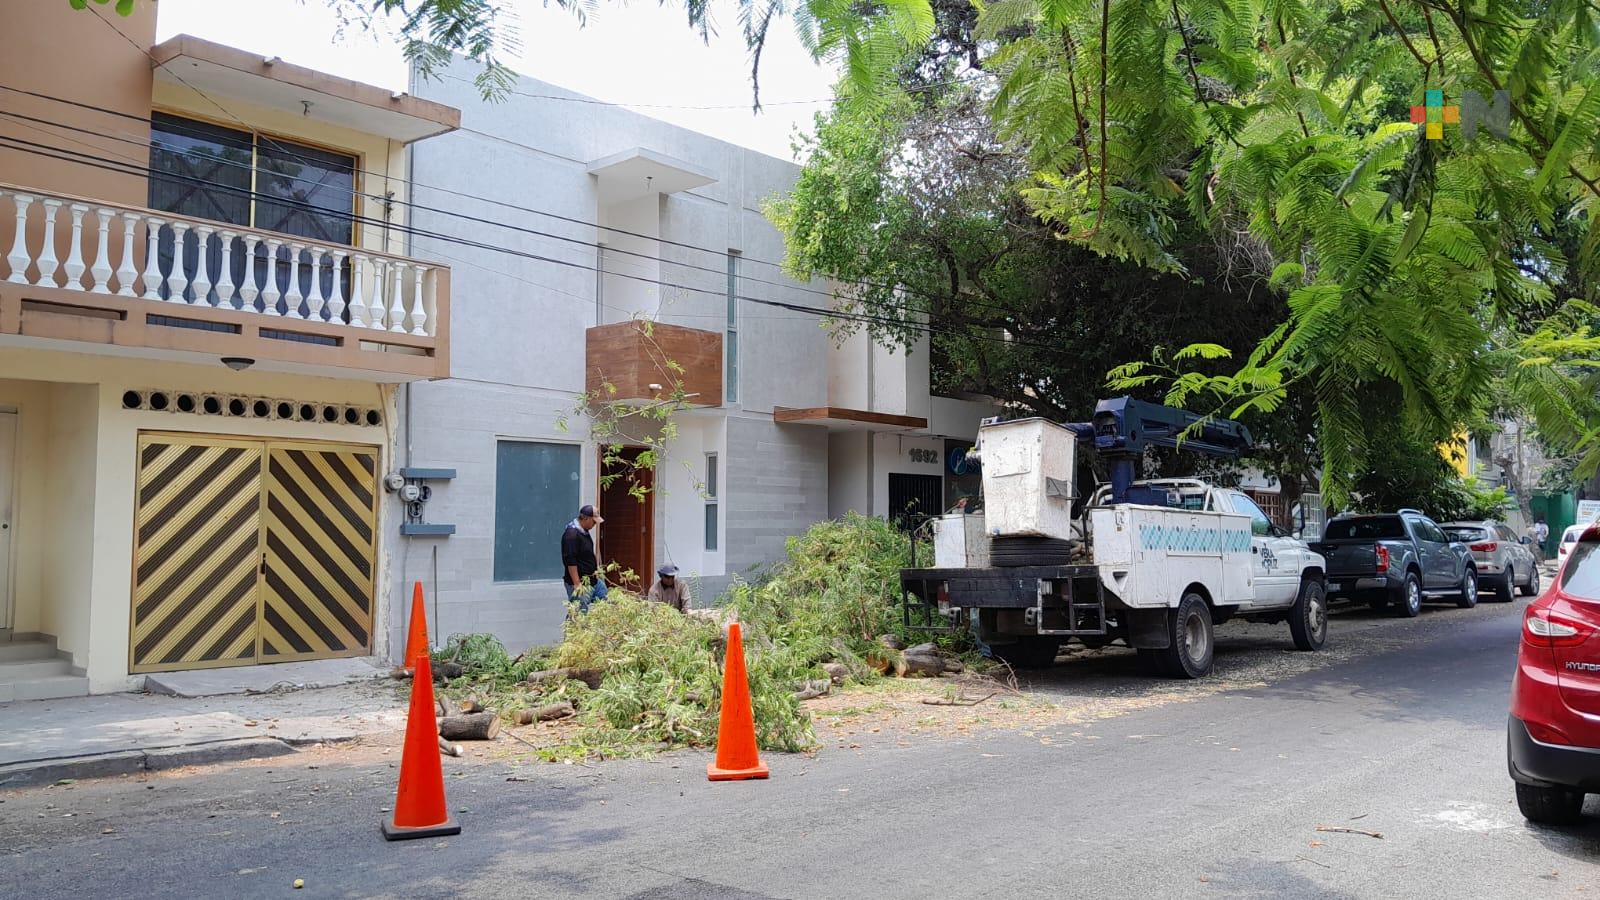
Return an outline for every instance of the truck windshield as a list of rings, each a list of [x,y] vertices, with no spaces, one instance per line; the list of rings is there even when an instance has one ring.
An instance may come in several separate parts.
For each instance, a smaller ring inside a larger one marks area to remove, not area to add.
[[[1372,516],[1346,519],[1337,519],[1327,524],[1323,540],[1369,540],[1403,538],[1407,536],[1400,518],[1396,516]]]
[[[1600,541],[1592,540],[1585,540],[1577,543],[1561,573],[1561,590],[1569,596],[1583,600],[1600,601]]]

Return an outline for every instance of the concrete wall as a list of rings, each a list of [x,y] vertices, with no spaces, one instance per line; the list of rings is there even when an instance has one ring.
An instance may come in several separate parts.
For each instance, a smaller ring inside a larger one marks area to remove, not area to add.
[[[418,237],[413,253],[452,263],[452,379],[410,386],[409,460],[416,466],[456,468],[456,479],[436,486],[427,518],[458,526],[452,538],[407,540],[390,597],[403,610],[413,578],[430,582],[437,553],[438,635],[491,630],[513,650],[559,638],[566,593],[558,580],[497,584],[493,578],[496,441],[505,438],[582,444],[581,502],[597,499],[596,449],[573,405],[584,389],[586,328],[636,316],[721,333],[727,321],[727,250],[742,251],[740,295],[793,304],[824,301],[765,262],[783,258],[783,239],[762,216],[761,203],[792,185],[797,167],[614,107],[512,96],[504,102],[486,106],[469,84],[447,79],[413,83],[413,94],[462,109],[462,130],[421,143],[411,150],[415,202],[498,223],[494,225],[416,210],[414,224],[502,249],[476,249]],[[695,583],[701,604],[716,596],[733,572],[781,557],[784,538],[827,516],[827,434],[822,429],[774,427],[771,408],[826,404],[829,343],[813,316],[742,301],[737,306],[741,363],[738,400],[717,409],[681,413],[656,474],[655,559],[674,562]],[[589,164],[637,146],[714,173],[716,182],[681,192],[604,204]],[[704,458],[717,452],[720,466],[718,550],[705,549]],[[516,89],[525,94],[578,96],[553,85],[525,79]],[[476,69],[463,62],[451,74],[470,76]],[[606,245],[602,278],[597,242]]]
[[[132,16],[124,18],[99,5],[90,10],[72,10],[66,0],[0,0],[0,23],[4,23],[5,49],[0,54],[0,84],[124,114],[112,115],[53,100],[4,91],[4,108],[11,113],[41,119],[71,128],[0,118],[0,136],[52,146],[98,157],[147,164],[147,150],[152,78],[151,61],[142,53],[154,40],[157,3],[137,2]],[[148,195],[145,176],[122,174],[73,162],[50,159],[25,150],[0,148],[0,181],[143,207]]]
[[[778,425],[765,418],[734,416],[728,418],[726,527],[729,537],[727,564],[729,574],[746,574],[752,569],[783,558],[785,539],[828,517],[828,432],[817,426]]]
[[[17,630],[54,633],[75,664],[86,669],[94,691],[123,690],[138,683],[127,674],[137,441],[140,431],[188,432],[200,434],[331,441],[377,447],[382,472],[392,467],[393,389],[374,384],[255,371],[231,372],[219,366],[197,366],[105,356],[10,348],[0,355],[0,405],[16,408],[25,467],[18,481],[19,532],[13,542]],[[360,404],[385,410],[385,428],[124,410],[121,401],[124,391],[136,388],[197,392],[211,390],[322,403]],[[376,584],[390,584],[389,559],[401,514],[397,500],[386,494],[380,502]],[[387,655],[385,605],[375,602],[374,655]]]

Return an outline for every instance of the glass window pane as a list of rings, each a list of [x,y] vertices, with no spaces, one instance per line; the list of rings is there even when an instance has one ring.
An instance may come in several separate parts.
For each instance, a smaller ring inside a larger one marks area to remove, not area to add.
[[[579,506],[580,450],[578,446],[518,441],[499,441],[497,448],[493,570],[496,583],[561,578],[560,536]]]
[[[256,227],[329,243],[348,244],[353,243],[353,223],[355,159],[351,156],[299,145],[277,138],[261,136],[257,148],[258,158]]]
[[[249,133],[155,112],[151,118],[151,152],[148,206],[154,210],[213,220],[241,226],[249,223],[252,158],[252,138]]]
[[[729,331],[726,336],[726,376],[725,401],[731,403],[738,401],[738,335],[736,331]]]
[[[705,550],[715,552],[718,548],[718,504],[708,503],[705,508]]]
[[[718,459],[715,454],[708,454],[706,461],[705,493],[708,498],[717,498],[718,469],[717,465]]]
[[[738,402],[738,274],[740,255],[737,250],[729,250],[727,257],[727,276],[726,297],[727,305],[725,331],[725,377],[724,400],[729,403]]]

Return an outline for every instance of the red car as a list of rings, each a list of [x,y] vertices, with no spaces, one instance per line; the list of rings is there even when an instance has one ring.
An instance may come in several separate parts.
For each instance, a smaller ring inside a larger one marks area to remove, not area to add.
[[[1514,676],[1508,734],[1508,761],[1520,810],[1530,822],[1570,825],[1580,818],[1586,793],[1600,793],[1600,526],[1587,528],[1574,546],[1552,587],[1530,604],[1524,615],[1517,668]]]

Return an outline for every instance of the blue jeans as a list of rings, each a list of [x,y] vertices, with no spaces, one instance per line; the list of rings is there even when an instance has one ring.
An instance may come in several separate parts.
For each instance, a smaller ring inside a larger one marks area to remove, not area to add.
[[[596,576],[592,589],[584,592],[581,586],[565,585],[569,602],[576,601],[581,612],[587,613],[592,602],[605,599],[607,595],[607,587],[603,579]]]

